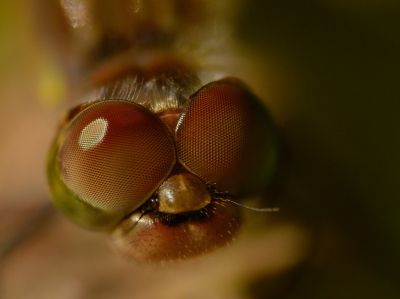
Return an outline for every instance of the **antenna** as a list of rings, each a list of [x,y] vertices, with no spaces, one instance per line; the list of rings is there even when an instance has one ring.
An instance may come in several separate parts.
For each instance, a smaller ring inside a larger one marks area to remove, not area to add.
[[[141,214],[137,221],[129,228],[125,234],[126,235],[128,233],[137,225],[144,215],[148,214],[151,211],[155,209],[149,204],[144,204],[146,205],[143,205],[141,210]],[[153,199],[152,202],[153,204]]]
[[[256,208],[243,205],[229,199],[225,198],[223,200],[237,205],[241,207],[249,209],[254,211],[263,212],[276,212],[280,210],[278,207],[270,208]]]

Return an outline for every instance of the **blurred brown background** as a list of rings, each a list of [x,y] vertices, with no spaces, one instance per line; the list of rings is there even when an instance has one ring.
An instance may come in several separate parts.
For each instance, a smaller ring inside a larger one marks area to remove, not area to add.
[[[246,228],[243,238],[225,252],[184,264],[160,269],[141,265],[128,265],[113,255],[104,244],[105,236],[81,230],[59,217],[36,236],[23,243],[3,261],[0,277],[0,294],[7,298],[309,298],[400,298],[400,256],[400,83],[400,2],[393,0],[372,0],[256,1],[241,2],[234,21],[234,35],[243,64],[236,75],[245,80],[266,103],[282,132],[287,145],[289,165],[277,203],[281,210],[280,214],[263,217]],[[60,72],[57,58],[38,41],[40,37],[33,29],[35,23],[34,2],[0,1],[0,14],[0,235],[5,241],[15,238],[12,231],[19,232],[31,215],[48,202],[45,174],[45,158],[59,117],[65,107],[65,91],[69,87]],[[11,242],[1,241],[2,246]]]

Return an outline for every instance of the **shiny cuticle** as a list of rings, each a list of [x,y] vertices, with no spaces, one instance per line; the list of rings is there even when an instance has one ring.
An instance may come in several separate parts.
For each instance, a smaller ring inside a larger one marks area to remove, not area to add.
[[[206,184],[202,180],[190,173],[185,172],[183,173],[177,174],[170,177],[162,184],[158,190],[159,204],[158,210],[161,212],[175,214],[199,210],[208,205],[211,201],[210,193]]]

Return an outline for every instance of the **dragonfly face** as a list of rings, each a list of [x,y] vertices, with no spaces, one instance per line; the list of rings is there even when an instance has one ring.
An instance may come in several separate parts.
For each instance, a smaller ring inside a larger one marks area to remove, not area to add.
[[[173,54],[179,35],[175,30],[184,30],[179,22],[186,23],[189,28],[203,22],[186,20],[179,12],[181,1],[170,1],[172,12],[177,19],[178,25],[153,24],[151,19],[139,21],[142,10],[154,10],[151,0],[136,7],[126,7],[127,11],[120,16],[125,26],[121,27],[117,20],[109,20],[104,15],[107,5],[83,13],[82,6],[90,2],[61,2],[72,25],[94,35],[94,42],[85,49],[86,57],[84,69],[92,78],[90,95],[66,116],[50,152],[48,163],[48,177],[54,204],[74,222],[91,229],[111,231],[117,248],[127,256],[139,261],[154,262],[174,260],[199,255],[230,243],[236,234],[242,221],[238,209],[229,201],[240,202],[244,198],[264,192],[275,172],[277,156],[277,139],[269,112],[240,80],[228,77],[205,84],[198,75],[200,68],[193,62]],[[96,36],[88,25],[91,18],[99,31]],[[126,5],[125,0],[111,5],[117,10]],[[184,47],[193,42],[187,35],[187,40],[181,40],[180,45]],[[189,13],[197,1],[192,1]]]
[[[172,94],[168,89],[181,91],[182,87],[170,86],[161,79],[164,75],[150,79],[152,91],[149,95],[160,94],[158,98],[149,98],[145,89],[148,82],[134,78],[130,86],[135,92],[126,92],[124,97],[106,97],[96,98],[68,114],[66,124],[62,127],[50,153],[48,168],[49,181],[55,205],[75,222],[88,228],[102,230],[114,230],[113,236],[117,246],[126,255],[140,261],[152,262],[179,259],[200,254],[229,243],[236,234],[241,220],[237,211],[225,199],[230,198],[237,202],[244,197],[262,192],[267,186],[275,169],[276,153],[276,138],[270,116],[254,95],[237,79],[227,78],[207,84],[194,93],[187,99]],[[179,82],[179,78],[169,77],[168,81]],[[142,100],[141,93],[146,94]]]

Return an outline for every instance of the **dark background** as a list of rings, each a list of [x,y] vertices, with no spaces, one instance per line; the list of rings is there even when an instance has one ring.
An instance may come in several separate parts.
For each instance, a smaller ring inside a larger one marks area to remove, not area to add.
[[[292,169],[288,176],[282,201],[282,205],[292,208],[312,222],[316,230],[321,229],[320,239],[330,239],[321,242],[313,263],[301,280],[299,291],[293,298],[394,298],[399,296],[400,253],[400,83],[400,2],[394,1],[246,1],[246,7],[241,13],[237,27],[240,38],[254,48],[260,74],[257,79],[258,88],[269,104],[278,123],[282,127],[292,155]]]

